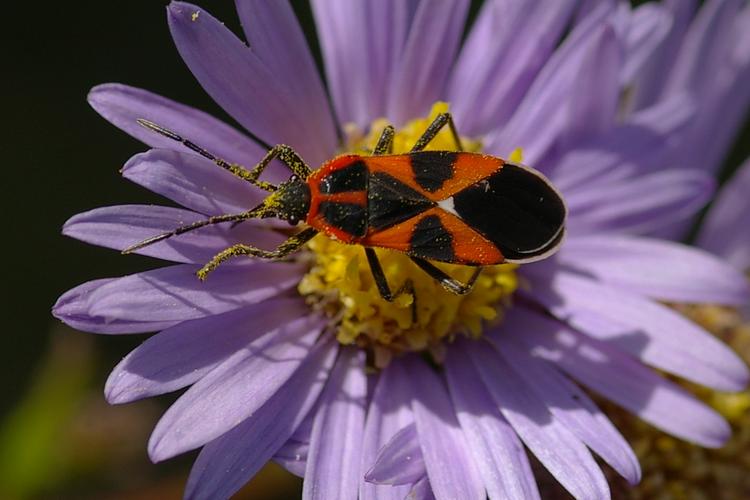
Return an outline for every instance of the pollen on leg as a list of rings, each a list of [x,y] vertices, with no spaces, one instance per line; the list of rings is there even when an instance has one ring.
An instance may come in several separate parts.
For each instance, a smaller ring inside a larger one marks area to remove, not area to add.
[[[391,290],[399,290],[409,279],[413,284],[413,294],[405,293],[389,303],[381,297],[362,247],[340,243],[319,234],[308,245],[311,266],[297,288],[310,304],[330,317],[340,343],[357,345],[369,351],[374,365],[382,367],[396,354],[412,351],[428,351],[439,361],[442,344],[458,335],[478,338],[487,324],[499,321],[518,285],[515,265],[509,264],[485,267],[471,292],[465,295],[455,295],[445,290],[442,285],[420,269],[404,254],[384,249],[375,249]],[[428,117],[410,122],[396,132],[393,143],[393,154],[406,153],[438,114],[448,111],[447,103],[436,103]],[[367,133],[348,127],[348,151],[366,154],[373,150],[382,131],[389,123],[385,120],[375,120]],[[475,269],[471,267],[446,264],[436,264],[442,270],[461,282],[468,282]],[[429,145],[427,149],[440,150],[455,150],[455,142],[446,126]],[[479,151],[481,143],[462,137],[463,146],[470,151]]]

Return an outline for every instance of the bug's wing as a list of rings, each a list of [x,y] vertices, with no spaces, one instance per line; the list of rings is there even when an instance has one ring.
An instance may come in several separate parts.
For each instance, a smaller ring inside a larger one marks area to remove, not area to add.
[[[383,172],[395,178],[413,190],[418,192],[430,200],[435,202],[443,200],[478,182],[500,170],[504,163],[501,159],[490,156],[473,153],[441,151],[420,151],[399,155],[365,157],[365,161],[371,174],[377,172]]]
[[[542,259],[548,256],[556,250],[563,238],[567,211],[562,197],[543,175],[534,170],[507,162],[502,169],[481,182],[458,193],[452,198],[454,210],[459,217],[470,226],[488,238],[502,253],[508,262],[526,263]]]
[[[493,243],[455,216],[438,207],[434,207],[391,227],[378,231],[373,231],[360,242],[365,245],[394,249],[416,257],[459,264],[476,265],[489,265],[501,263],[504,257]]]

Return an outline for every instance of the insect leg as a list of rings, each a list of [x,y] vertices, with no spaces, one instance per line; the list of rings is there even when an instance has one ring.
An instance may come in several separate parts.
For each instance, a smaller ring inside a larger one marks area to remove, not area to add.
[[[440,282],[444,289],[456,295],[463,295],[469,292],[473,287],[482,270],[482,267],[477,267],[469,281],[465,284],[451,277],[441,270],[429,262],[421,258],[415,257],[410,257],[412,261],[434,279]]]
[[[412,148],[412,152],[423,150],[436,136],[446,124],[449,126],[458,151],[463,151],[463,147],[454,122],[450,113],[440,113],[428,127]]]
[[[388,284],[387,279],[374,249],[369,247],[365,247],[365,252],[375,283],[382,298],[388,302],[392,302],[402,294],[411,294],[413,297],[412,308],[412,322],[417,323],[416,296],[411,279],[407,279],[401,287],[395,293],[392,293]]]
[[[188,148],[213,162],[220,167],[262,189],[271,192],[277,190],[276,186],[266,182],[257,180],[257,174],[253,177],[250,172],[240,165],[228,162],[218,157],[192,142],[184,138],[172,131],[150,121],[143,119],[136,119],[141,126],[181,143]],[[272,158],[266,161],[270,162]]]
[[[312,228],[307,228],[289,238],[272,251],[261,249],[253,246],[241,244],[234,245],[220,252],[216,255],[197,272],[198,279],[205,280],[209,274],[225,261],[236,256],[240,256],[244,255],[266,259],[280,259],[296,251],[311,239],[317,234],[317,230]]]
[[[304,180],[311,174],[311,169],[293,149],[286,145],[280,144],[271,148],[256,166],[249,171],[248,175],[250,182],[256,182],[263,171],[270,163],[273,159],[277,158],[283,163],[298,177]]]
[[[226,222],[240,222],[252,218],[262,218],[267,210],[264,204],[249,211],[237,214],[227,214],[214,216],[204,220],[195,222],[149,238],[128,247],[122,250],[122,254],[128,254],[136,251],[140,249],[171,237],[195,230],[208,225]]]
[[[373,155],[391,154],[393,149],[393,141],[395,133],[394,127],[391,125],[389,125],[384,128],[378,141],[373,151]]]

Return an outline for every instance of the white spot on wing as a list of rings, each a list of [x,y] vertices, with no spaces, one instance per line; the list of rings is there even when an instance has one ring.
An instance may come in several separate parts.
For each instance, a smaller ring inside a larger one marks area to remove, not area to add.
[[[453,196],[438,202],[438,207],[460,218],[458,214],[455,209]]]

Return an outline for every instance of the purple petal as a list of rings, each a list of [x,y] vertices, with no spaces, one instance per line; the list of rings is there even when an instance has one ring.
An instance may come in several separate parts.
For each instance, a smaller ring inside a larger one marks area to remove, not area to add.
[[[288,86],[295,105],[301,112],[309,129],[315,128],[315,141],[320,142],[323,147],[321,153],[333,154],[337,146],[336,130],[328,100],[319,75],[302,30],[289,3],[281,1],[251,0],[234,0],[250,48],[274,75],[275,81]]]
[[[553,418],[544,404],[534,393],[524,380],[511,369],[495,350],[476,342],[467,344],[463,347],[455,346],[456,354],[460,359],[455,362],[475,366],[481,378],[503,415],[526,445],[550,472],[575,498],[596,500],[610,498],[609,490],[606,479],[584,444],[557,420]]]
[[[320,334],[321,318],[300,318],[267,333],[256,342],[233,354],[184,393],[163,415],[153,432],[149,441],[149,455],[155,463],[201,446],[225,433],[254,413],[269,400],[294,373],[307,357],[313,344]]]
[[[184,137],[193,141],[218,156],[228,161],[244,164],[256,161],[265,153],[263,148],[246,136],[231,127],[203,112],[144,90],[120,84],[104,84],[93,88],[88,95],[88,102],[101,116],[122,130],[149,146],[184,152],[188,151],[183,145],[139,125],[136,120],[140,118],[149,120],[171,130]]]
[[[719,447],[730,437],[731,431],[726,421],[716,412],[673,383],[657,375],[652,371],[603,342],[588,338],[565,325],[519,307],[507,319],[502,332],[497,332],[496,336],[511,335],[531,348],[534,355],[555,362],[562,369],[591,389],[637,415],[644,420],[670,434],[706,447]]]
[[[639,73],[665,40],[672,26],[672,17],[664,5],[649,3],[638,6],[628,17],[626,31],[624,36],[626,48],[626,58],[621,75],[621,80],[624,85],[634,81]]]
[[[343,349],[327,383],[313,424],[303,490],[303,498],[331,500],[356,498],[361,474],[360,463],[367,391],[367,382],[365,372],[365,352],[354,347]]]
[[[525,450],[514,430],[501,414],[485,388],[475,380],[478,375],[472,367],[464,364],[465,359],[449,353],[445,365],[449,388],[457,415],[473,457],[477,465],[490,498],[497,498],[523,500],[540,498],[538,489]]]
[[[477,136],[491,131],[507,121],[520,102],[536,76],[552,53],[570,19],[576,2],[569,0],[554,2],[485,2],[456,62],[448,87],[447,93],[453,115],[463,135]]]
[[[685,34],[694,16],[697,0],[668,0],[662,4],[666,9],[671,25],[667,34],[660,44],[656,47],[639,73],[635,81],[631,83],[633,90],[632,109],[637,110],[649,107],[657,103],[660,98],[668,98],[661,94],[669,76],[668,72],[664,70],[665,65],[672,63],[676,57]]]
[[[304,478],[309,452],[310,443],[314,421],[321,403],[320,397],[314,406],[313,406],[305,418],[299,425],[286,443],[276,453],[273,458],[278,463],[294,474]]]
[[[410,0],[382,0],[378,2],[363,0],[313,0],[311,3],[322,51],[326,74],[339,122],[343,124],[354,123],[364,130],[374,118],[385,116],[388,91],[388,85],[401,58],[409,24]]]
[[[170,327],[184,321],[223,313],[273,297],[294,286],[299,280],[299,267],[288,263],[273,263],[247,260],[236,264],[221,266],[209,276],[206,282],[201,282],[195,274],[199,266],[187,265],[176,265],[114,279],[96,280],[70,290],[60,297],[53,308],[53,314],[71,327],[85,331],[110,334],[151,332]]]
[[[556,316],[580,329],[590,336],[604,340],[647,363],[695,382],[718,390],[737,391],[745,387],[750,377],[747,367],[731,349],[697,325],[671,309],[626,291],[600,284],[565,271],[558,271],[551,280],[532,275],[533,301],[543,304]]]
[[[372,467],[381,448],[392,439],[399,430],[413,423],[414,419],[411,407],[411,401],[412,395],[408,385],[403,382],[408,376],[401,360],[395,359],[380,374],[376,384],[367,414],[363,440],[361,470],[366,471]],[[385,499],[402,500],[409,491],[408,487],[379,486],[363,480],[360,484],[360,498],[364,500]]]
[[[365,475],[365,480],[373,483],[391,485],[412,484],[416,482],[426,474],[426,469],[417,433],[416,424],[411,424],[397,433],[380,451],[373,466]]]
[[[442,97],[452,63],[458,49],[470,1],[465,0],[443,0],[439,2],[419,2],[404,48],[399,65],[390,84],[387,112],[387,117],[397,125],[402,124],[412,118],[422,116],[428,113],[433,103]]]
[[[601,9],[603,4],[606,8],[608,13],[614,11],[616,6],[618,6],[618,0],[579,0],[573,21],[573,25],[576,26],[582,23],[589,22],[593,18],[597,16],[597,8]]]
[[[569,130],[572,124],[575,131],[583,131],[587,124],[570,122],[569,115],[571,96],[576,94],[580,78],[584,77],[595,80],[598,75],[597,68],[591,67],[601,54],[599,44],[605,43],[601,50],[609,54],[613,43],[611,28],[605,19],[613,12],[610,6],[602,4],[593,11],[587,19],[575,28],[571,34],[544,66],[511,119],[500,131],[487,137],[485,150],[502,156],[519,147],[524,148],[524,158],[530,164],[536,164],[563,133],[570,134]],[[581,71],[586,66],[588,73]],[[605,111],[609,104],[604,104]]]
[[[287,82],[277,75],[249,48],[221,23],[204,10],[190,4],[181,2],[172,2],[167,9],[170,30],[180,55],[206,91],[216,102],[242,125],[268,144],[286,143],[293,147],[312,164],[318,164],[333,154],[334,130],[325,130],[324,125],[312,122],[304,114],[306,96],[294,93]]]
[[[485,499],[486,495],[482,480],[466,445],[465,439],[455,415],[454,409],[445,389],[444,383],[434,371],[417,358],[411,358],[408,365],[409,377],[408,382],[412,385],[415,396],[412,403],[419,440],[429,480],[436,498],[441,499],[461,498],[466,499]]]
[[[750,159],[748,159],[727,183],[720,193],[708,213],[697,238],[698,245],[724,258],[730,264],[741,270],[750,269],[750,233],[747,229],[747,218],[750,211],[750,199],[748,195],[750,191]]]
[[[530,355],[525,346],[520,347],[515,343],[502,338],[494,343],[501,354],[518,375],[522,375],[539,397],[546,405],[552,415],[556,419],[592,450],[600,456],[631,484],[637,484],[641,477],[641,470],[635,453],[609,420],[586,394],[551,365]]]
[[[707,2],[699,12],[686,35],[679,53],[672,63],[669,82],[664,92],[674,92],[687,89],[699,93],[710,85],[717,74],[731,43],[730,35],[734,23],[744,2],[740,0],[715,0]]]
[[[145,239],[206,218],[205,216],[186,210],[176,208],[152,205],[120,205],[122,206],[104,207],[78,214],[67,221],[63,227],[63,234],[88,243],[118,250],[122,250]],[[228,224],[207,226],[198,230],[185,233],[137,250],[136,253],[174,262],[204,264],[219,252],[236,243],[251,242],[258,246],[272,248],[283,241],[282,237],[261,226],[245,223],[230,229]]]
[[[701,104],[701,109],[693,128],[681,144],[675,146],[675,160],[686,166],[716,173],[728,151],[750,104],[750,87],[746,83],[750,78],[750,8],[744,2],[735,0],[710,1],[702,8],[685,39],[678,62],[670,61],[675,67],[670,83],[665,92],[673,92],[686,89],[696,94]]]
[[[302,300],[274,299],[220,315],[183,322],[148,339],[124,358],[112,371],[105,386],[105,393],[109,404],[120,404],[177,390],[192,384],[199,380],[234,353],[292,318],[304,315],[307,310]]]
[[[570,238],[558,254],[559,261],[611,286],[658,300],[688,303],[714,303],[740,305],[750,301],[750,288],[744,276],[723,262],[707,253],[676,243],[660,240],[621,235],[589,236]]]
[[[628,179],[646,172],[650,169],[662,168],[671,143],[691,124],[696,112],[696,105],[687,94],[678,94],[651,107],[631,114],[625,122],[616,126],[609,132],[580,143],[572,150],[560,158],[550,176],[556,186],[565,194],[571,196],[576,189],[591,190],[595,183],[605,184],[620,180]]]
[[[750,86],[744,83],[750,81],[750,7],[743,12],[744,24],[744,39],[736,41],[736,49],[717,83],[717,88],[703,96],[703,105],[700,111],[699,118],[694,127],[683,141],[684,148],[675,147],[677,161],[686,166],[704,170],[716,174],[722,165],[743,123],[750,103]],[[705,137],[710,137],[711,141],[706,141]]]
[[[224,435],[205,446],[194,463],[186,488],[185,497],[192,500],[203,499],[228,498],[243,486],[245,482],[252,478],[290,437],[312,408],[323,388],[335,359],[338,345],[334,340],[328,340],[321,343],[311,351],[306,360],[289,381],[280,388],[273,397],[256,412]]]
[[[405,500],[434,500],[435,496],[431,486],[428,478],[425,476],[413,485],[408,494],[405,498]]]
[[[202,214],[211,215],[242,212],[260,203],[265,196],[265,193],[204,158],[191,154],[160,149],[156,149],[133,156],[121,170],[124,177],[185,207]]]
[[[617,35],[612,24],[604,23],[599,34],[588,47],[578,70],[578,74],[567,98],[567,127],[561,133],[556,146],[565,150],[585,138],[602,134],[610,130],[614,125],[621,92],[620,85],[620,74],[624,60],[624,49],[623,42]]]
[[[617,181],[607,185],[595,184],[567,195],[566,200],[569,209],[568,228],[571,234],[587,234],[614,231],[641,234],[655,232],[687,219],[701,209],[710,198],[716,184],[711,176],[703,172],[681,169],[673,169],[635,176],[625,181]]]
[[[299,477],[303,478],[305,474],[307,457],[309,453],[309,442],[302,442],[289,440],[273,455],[273,460],[283,467],[291,473]]]

